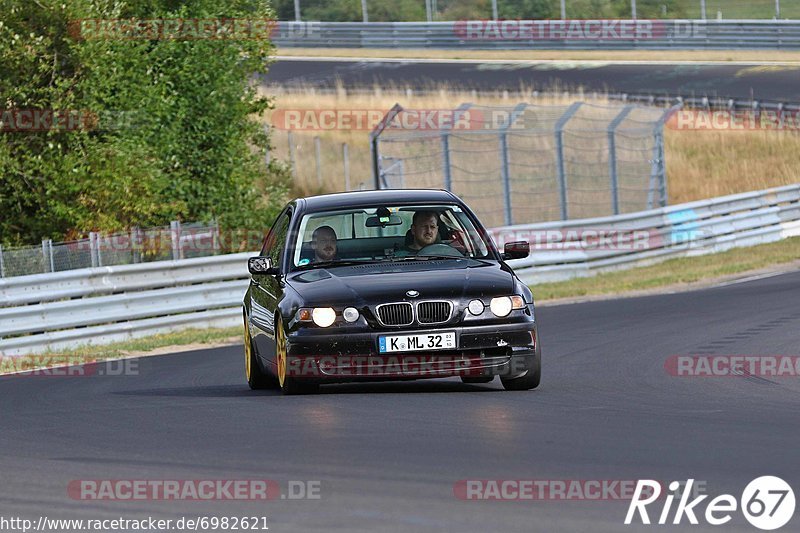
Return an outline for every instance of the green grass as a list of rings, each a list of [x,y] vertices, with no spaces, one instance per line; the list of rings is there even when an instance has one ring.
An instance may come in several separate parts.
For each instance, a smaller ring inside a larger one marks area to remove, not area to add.
[[[5,360],[0,357],[0,375],[7,372],[32,369],[42,367],[69,365],[77,365],[112,359],[127,357],[139,352],[148,352],[161,348],[173,346],[183,346],[192,344],[207,345],[227,341],[233,337],[241,338],[242,331],[240,327],[215,329],[191,329],[178,332],[162,334],[101,346],[85,346],[57,351],[51,351],[44,354],[10,358]]]
[[[791,262],[800,259],[800,236],[773,243],[735,249],[725,252],[694,257],[674,259],[650,266],[600,274],[592,277],[581,278],[560,282],[531,285],[536,301],[543,301],[564,298],[599,295],[620,294],[700,281],[746,272]]]

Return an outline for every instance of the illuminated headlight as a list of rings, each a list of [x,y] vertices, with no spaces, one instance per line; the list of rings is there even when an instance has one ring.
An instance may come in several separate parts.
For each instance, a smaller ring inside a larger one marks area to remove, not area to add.
[[[477,316],[484,312],[485,307],[482,301],[477,299],[475,299],[470,302],[468,306],[468,310],[472,315]]]
[[[517,295],[509,297],[505,296],[503,297],[498,297],[491,299],[490,308],[493,314],[499,317],[506,317],[513,309],[521,309],[525,306],[523,298]]]
[[[354,322],[359,319],[359,314],[358,310],[352,307],[349,307],[344,309],[343,313],[343,317],[346,321],[350,323]]]
[[[327,327],[333,324],[335,320],[336,316],[335,311],[331,308],[314,308],[312,312],[312,319],[315,324],[321,327]]]

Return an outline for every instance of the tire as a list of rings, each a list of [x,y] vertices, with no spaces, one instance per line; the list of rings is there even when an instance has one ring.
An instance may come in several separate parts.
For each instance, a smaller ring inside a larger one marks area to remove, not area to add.
[[[298,380],[291,376],[287,375],[287,341],[281,317],[277,316],[275,321],[276,323],[276,360],[278,385],[284,395],[313,394],[319,392],[319,385],[315,383],[306,383]]]
[[[469,377],[462,376],[461,381],[466,384],[484,384],[492,382],[494,380],[494,376]]]
[[[264,372],[261,367],[253,345],[246,317],[244,318],[244,340],[245,362],[245,376],[248,384],[251,390],[258,390],[275,387],[275,383],[271,376]]]
[[[526,369],[527,371],[524,375],[516,378],[505,378],[501,377],[502,384],[505,390],[510,391],[519,391],[535,389],[539,386],[541,379],[541,352],[537,351],[530,366]]]

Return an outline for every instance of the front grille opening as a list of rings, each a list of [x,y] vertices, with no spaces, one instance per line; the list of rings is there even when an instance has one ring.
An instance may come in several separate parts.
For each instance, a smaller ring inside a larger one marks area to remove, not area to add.
[[[413,324],[413,309],[411,303],[394,303],[381,305],[377,309],[378,317],[383,324],[389,326],[401,326]]]
[[[447,302],[422,302],[418,304],[418,321],[422,324],[429,324],[445,322],[449,318],[451,310],[451,303]]]

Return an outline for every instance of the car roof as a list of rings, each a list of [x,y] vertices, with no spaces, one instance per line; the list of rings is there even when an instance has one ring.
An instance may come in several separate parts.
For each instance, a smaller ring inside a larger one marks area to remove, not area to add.
[[[305,205],[305,211],[312,212],[331,209],[355,207],[371,207],[382,204],[395,204],[399,202],[408,203],[437,203],[441,202],[452,203],[462,203],[457,197],[448,191],[432,189],[383,189],[379,190],[371,190],[336,193],[301,198],[297,201]]]

